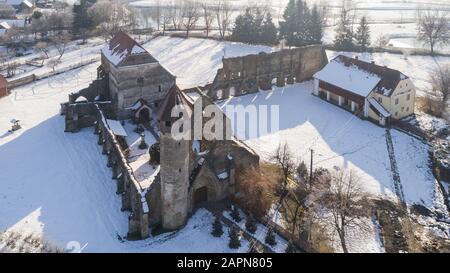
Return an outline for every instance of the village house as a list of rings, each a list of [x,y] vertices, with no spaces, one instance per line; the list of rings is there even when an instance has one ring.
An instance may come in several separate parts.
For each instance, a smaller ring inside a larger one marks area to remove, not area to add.
[[[7,22],[3,21],[1,22],[0,23],[0,37],[1,37],[7,33],[7,31],[11,29],[11,27]]]
[[[2,97],[8,95],[8,91],[7,86],[8,83],[4,76],[0,74],[0,97]]]
[[[391,120],[397,120],[414,114],[415,92],[415,88],[410,78],[399,71],[383,66],[377,65],[373,62],[365,62],[357,58],[351,58],[343,55],[339,55],[333,59],[320,71],[314,74],[314,87],[313,94],[319,97],[354,113],[363,118],[366,118],[377,123],[382,126],[388,125]]]
[[[34,0],[0,0],[0,3],[3,3],[12,6],[16,11],[17,12],[25,14],[30,14],[34,11],[35,5],[35,4]]]

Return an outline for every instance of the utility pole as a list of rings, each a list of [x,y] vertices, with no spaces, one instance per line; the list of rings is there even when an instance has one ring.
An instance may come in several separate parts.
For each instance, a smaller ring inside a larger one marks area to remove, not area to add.
[[[312,187],[312,183],[313,167],[313,153],[314,153],[313,149],[310,149],[310,153],[311,151],[310,156],[311,154],[310,159],[310,169],[309,182],[310,190]]]

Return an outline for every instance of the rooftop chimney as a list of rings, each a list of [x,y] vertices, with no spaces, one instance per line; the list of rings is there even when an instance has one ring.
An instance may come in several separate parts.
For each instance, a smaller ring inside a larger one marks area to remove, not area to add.
[[[358,60],[359,58],[359,56],[355,56],[355,59]]]
[[[375,64],[375,61],[371,61],[372,64]]]

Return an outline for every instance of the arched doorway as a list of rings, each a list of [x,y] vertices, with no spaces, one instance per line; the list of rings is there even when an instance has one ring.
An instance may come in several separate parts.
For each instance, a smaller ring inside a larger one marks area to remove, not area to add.
[[[208,201],[208,191],[206,185],[195,190],[194,195],[194,207],[197,207],[203,203],[207,201]]]
[[[139,113],[138,118],[140,123],[145,123],[150,121],[150,113],[148,109],[149,108],[142,108]]]

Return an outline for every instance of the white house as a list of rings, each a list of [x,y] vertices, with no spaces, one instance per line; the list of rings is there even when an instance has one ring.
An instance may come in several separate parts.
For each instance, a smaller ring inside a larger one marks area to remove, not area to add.
[[[333,59],[320,71],[313,76],[314,80],[314,95],[318,96],[328,101],[352,112],[362,117],[376,122],[383,126],[392,119],[401,119],[414,113],[415,93],[415,88],[411,80],[405,75],[399,71],[383,66],[377,65],[373,62],[367,62],[354,58],[347,57],[343,55],[339,55]]]

